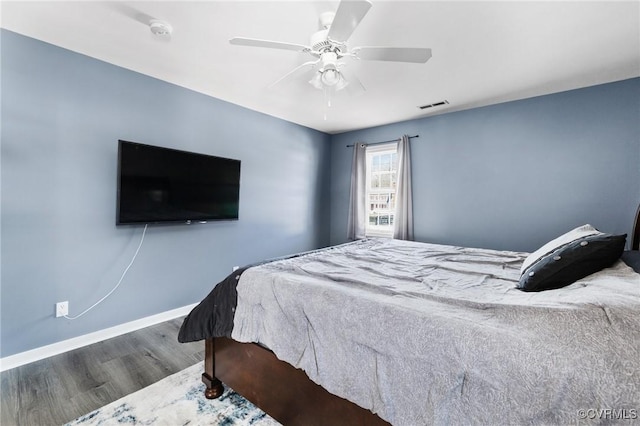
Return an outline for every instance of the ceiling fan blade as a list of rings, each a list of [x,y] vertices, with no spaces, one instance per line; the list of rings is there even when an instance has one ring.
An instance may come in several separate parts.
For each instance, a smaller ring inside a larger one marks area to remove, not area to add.
[[[328,33],[327,37],[331,40],[339,42],[346,42],[364,17],[372,6],[371,2],[367,0],[342,0],[338,7]]]
[[[356,56],[356,57],[363,60],[393,61],[398,62],[425,63],[431,58],[431,49],[427,48],[386,47],[358,47],[351,50]]]
[[[273,88],[277,85],[282,83],[284,81],[289,81],[294,79],[307,72],[320,61],[318,60],[316,61],[310,61],[302,64],[289,72],[268,86],[269,90]]]
[[[230,44],[237,45],[257,47],[273,48],[278,49],[291,50],[301,52],[310,51],[310,47],[298,44],[283,42],[273,41],[258,39],[239,37],[235,37],[229,40]]]

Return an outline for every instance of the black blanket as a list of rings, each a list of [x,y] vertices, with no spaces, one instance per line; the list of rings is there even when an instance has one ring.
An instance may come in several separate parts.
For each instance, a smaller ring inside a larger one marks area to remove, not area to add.
[[[237,270],[232,273],[214,287],[207,297],[190,312],[183,322],[178,337],[178,341],[182,343],[191,342],[216,337],[231,337],[231,333],[233,328],[234,314],[237,303],[237,295],[236,286],[241,275],[249,266]]]
[[[326,250],[332,247],[328,247],[309,251],[287,255],[250,264],[233,272],[215,286],[211,292],[186,317],[179,332],[178,341],[184,343],[219,337],[230,337],[233,329],[235,310],[237,303],[237,294],[236,287],[242,273],[248,268],[279,260],[297,257]]]

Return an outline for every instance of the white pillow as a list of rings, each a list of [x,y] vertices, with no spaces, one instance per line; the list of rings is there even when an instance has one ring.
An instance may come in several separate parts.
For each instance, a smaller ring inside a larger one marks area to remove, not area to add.
[[[552,251],[577,239],[592,235],[603,234],[590,224],[586,224],[576,228],[562,235],[547,243],[531,254],[524,261],[520,271],[521,274],[531,265]]]

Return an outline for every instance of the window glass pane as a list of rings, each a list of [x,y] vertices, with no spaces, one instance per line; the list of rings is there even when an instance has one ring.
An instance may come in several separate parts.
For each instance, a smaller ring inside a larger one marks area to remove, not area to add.
[[[372,159],[373,160],[373,164],[372,171],[375,172],[380,170],[380,156],[376,155],[374,155]]]
[[[368,187],[366,196],[367,204],[366,234],[374,236],[392,236],[395,204],[395,192],[397,179],[396,175],[397,171],[397,156],[394,145],[382,149],[373,149],[367,153],[367,171],[366,169]]]
[[[390,171],[391,169],[391,155],[389,154],[385,154],[380,156],[381,167],[380,168],[381,171]]]
[[[391,177],[390,173],[385,173],[380,176],[380,187],[385,188],[390,188],[391,186]]]

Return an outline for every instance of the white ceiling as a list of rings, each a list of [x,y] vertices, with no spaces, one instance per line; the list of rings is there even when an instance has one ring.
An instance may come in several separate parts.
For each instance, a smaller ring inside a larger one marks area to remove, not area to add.
[[[303,80],[269,90],[268,85],[312,57],[291,51],[229,45],[228,39],[237,36],[283,41],[308,45],[310,35],[317,30],[320,12],[336,10],[338,1],[169,1],[1,2],[0,24],[4,28],[270,115],[329,133],[336,133],[567,90],[640,76],[640,2],[584,1],[491,2],[481,1],[373,1],[373,6],[349,40],[348,46],[402,46],[431,48],[433,57],[424,65],[371,61],[353,61],[348,65],[357,75],[367,90],[359,96],[337,96],[327,110],[322,93]],[[152,18],[168,21],[174,30],[170,40],[160,39],[152,35],[146,23]],[[448,99],[450,104],[424,111],[416,107]]]

